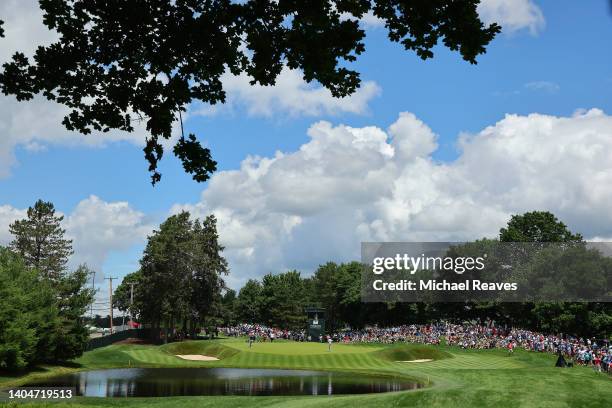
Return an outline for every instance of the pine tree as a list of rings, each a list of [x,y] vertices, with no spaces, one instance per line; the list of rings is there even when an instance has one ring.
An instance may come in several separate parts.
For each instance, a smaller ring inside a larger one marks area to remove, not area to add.
[[[37,271],[27,267],[19,256],[5,248],[0,247],[0,370],[11,370],[20,369],[37,362],[49,360],[49,350],[55,348],[55,338],[52,328],[59,324],[58,313],[56,305],[55,294],[48,282],[40,280]]]
[[[51,202],[45,202],[39,199],[33,207],[28,208],[26,219],[16,221],[8,227],[14,238],[10,245],[11,249],[22,256],[27,266],[37,269],[42,276],[52,281],[59,281],[66,268],[69,256],[72,255],[72,241],[64,238],[65,230],[60,226],[64,216],[56,216],[54,206]]]
[[[54,329],[53,337],[55,338],[55,342],[52,359],[55,361],[67,361],[81,355],[85,350],[89,336],[89,332],[85,325],[82,317],[94,300],[94,290],[86,286],[87,282],[93,272],[85,265],[80,265],[77,269],[63,276],[56,288],[57,293],[58,323]]]

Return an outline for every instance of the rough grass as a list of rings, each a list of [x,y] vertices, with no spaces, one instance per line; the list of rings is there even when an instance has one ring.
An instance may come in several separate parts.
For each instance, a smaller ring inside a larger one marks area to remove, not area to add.
[[[551,355],[518,351],[510,357],[504,350],[463,350],[451,347],[434,347],[415,345],[376,346],[358,345],[336,345],[329,353],[325,344],[284,342],[274,343],[256,343],[250,351],[243,340],[221,340],[215,341],[189,342],[167,346],[116,345],[86,353],[78,362],[81,369],[124,366],[163,367],[198,366],[301,368],[324,370],[338,370],[398,376],[416,377],[429,386],[420,390],[395,393],[328,397],[194,397],[106,399],[80,398],[61,404],[76,407],[178,407],[182,408],[201,407],[227,408],[232,407],[312,407],[349,408],[386,407],[497,407],[569,407],[610,407],[612,400],[612,379],[604,374],[598,374],[587,368],[560,369],[554,367],[555,357]],[[178,350],[198,354],[210,355],[214,352],[223,357],[221,361],[207,362],[184,361],[171,355]],[[37,373],[10,380],[0,380],[0,385],[24,383]],[[396,363],[396,360],[432,358],[436,361],[415,364]],[[67,370],[65,367],[47,370],[47,375],[55,370]]]

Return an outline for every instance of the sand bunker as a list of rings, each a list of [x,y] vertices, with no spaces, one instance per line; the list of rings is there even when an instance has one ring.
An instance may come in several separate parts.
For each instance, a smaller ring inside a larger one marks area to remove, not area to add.
[[[218,361],[219,359],[215,357],[197,354],[193,355],[175,355],[178,357],[185,360],[198,361]]]
[[[416,359],[414,360],[410,360],[398,361],[396,362],[409,363],[416,363],[429,362],[434,360],[432,359]]]

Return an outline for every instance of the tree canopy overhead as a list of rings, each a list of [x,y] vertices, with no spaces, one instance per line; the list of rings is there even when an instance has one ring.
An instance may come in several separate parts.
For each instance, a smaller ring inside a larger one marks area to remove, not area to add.
[[[40,0],[45,25],[59,34],[59,40],[48,46],[39,46],[32,61],[19,51],[0,71],[0,88],[5,95],[14,95],[19,101],[30,100],[38,93],[71,109],[63,121],[65,128],[87,134],[94,130],[106,132],[113,130],[133,131],[135,121],[145,121],[149,133],[144,151],[154,183],[159,181],[158,163],[164,152],[161,140],[170,138],[173,123],[188,104],[195,100],[212,104],[224,102],[226,97],[220,77],[226,72],[234,74],[246,73],[253,84],[273,85],[283,66],[302,70],[305,81],[318,81],[336,97],[348,96],[360,86],[360,74],[346,66],[365,50],[365,33],[357,20],[369,12],[384,22],[390,39],[424,59],[433,57],[433,49],[440,41],[451,50],[458,51],[464,60],[473,63],[500,30],[498,24],[484,25],[476,11],[479,0],[253,0],[237,2],[227,0]],[[179,139],[172,150],[196,181],[206,181],[217,168],[209,150],[202,146],[194,134]]]

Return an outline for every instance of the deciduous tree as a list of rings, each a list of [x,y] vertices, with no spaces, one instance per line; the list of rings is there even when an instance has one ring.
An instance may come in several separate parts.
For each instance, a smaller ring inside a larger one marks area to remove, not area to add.
[[[204,324],[206,319],[217,315],[222,291],[225,287],[223,276],[228,273],[227,263],[221,254],[224,248],[219,244],[215,217],[211,215],[205,218],[202,222],[198,220],[192,221],[188,212],[182,212],[168,218],[149,238],[141,260],[140,276],[138,276],[138,291],[136,296],[142,319],[159,327],[162,323],[167,327],[174,327],[179,323],[187,330],[187,322],[193,330],[197,324]]]
[[[249,279],[240,290],[237,298],[236,307],[237,315],[241,322],[252,323],[262,323],[262,314],[261,310],[262,306],[262,287],[260,282],[254,279]]]
[[[135,122],[144,121],[149,134],[144,151],[154,183],[161,179],[157,168],[164,151],[161,140],[170,138],[173,123],[188,104],[195,100],[212,104],[226,102],[221,76],[227,72],[235,75],[247,74],[252,84],[273,85],[284,66],[301,70],[306,82],[317,81],[338,98],[352,93],[360,86],[360,74],[349,66],[365,49],[365,33],[357,21],[368,12],[385,23],[389,39],[424,59],[433,57],[433,49],[440,42],[472,64],[501,29],[497,24],[484,25],[477,14],[478,0],[252,0],[240,2],[228,0],[40,0],[44,24],[59,34],[59,39],[52,44],[38,47],[33,60],[18,51],[0,72],[0,88],[5,95],[13,95],[20,101],[30,100],[38,94],[68,107],[71,112],[62,120],[66,128],[87,134],[94,130],[106,132],[113,130],[133,131]],[[176,141],[173,151],[196,181],[205,181],[217,168],[210,152],[191,134]]]

